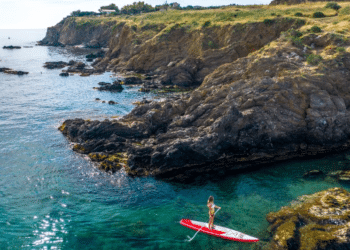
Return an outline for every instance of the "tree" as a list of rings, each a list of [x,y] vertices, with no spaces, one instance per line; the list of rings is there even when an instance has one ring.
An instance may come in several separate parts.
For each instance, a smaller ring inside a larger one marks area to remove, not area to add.
[[[115,10],[116,13],[119,13],[120,12],[118,6],[114,5],[116,4],[111,3],[110,5],[105,6],[101,6],[99,10],[99,12],[103,12],[103,9],[111,10]]]
[[[140,2],[135,2],[131,5],[127,5],[122,8],[121,11],[122,14],[138,14],[142,12],[144,13],[149,12],[155,11],[155,7],[154,9],[151,5],[147,4],[146,4],[142,1],[138,1]]]

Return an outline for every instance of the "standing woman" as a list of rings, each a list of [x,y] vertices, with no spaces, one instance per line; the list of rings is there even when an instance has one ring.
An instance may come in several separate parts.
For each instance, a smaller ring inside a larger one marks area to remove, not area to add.
[[[214,197],[212,196],[210,196],[208,200],[207,205],[209,209],[209,220],[208,227],[210,230],[215,228],[213,228],[213,227],[215,211],[215,208],[220,209],[222,208],[217,206],[214,203]]]

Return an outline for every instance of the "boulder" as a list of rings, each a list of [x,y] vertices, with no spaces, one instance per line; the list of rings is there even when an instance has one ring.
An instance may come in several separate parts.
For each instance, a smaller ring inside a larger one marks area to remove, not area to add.
[[[69,75],[69,73],[65,72],[63,72],[58,75],[61,76],[68,77]]]
[[[95,40],[92,40],[85,45],[86,48],[100,48],[102,47],[98,40],[94,39]]]
[[[142,84],[142,80],[140,78],[136,77],[126,77],[125,79],[124,77],[124,81],[123,79],[125,85],[137,85]]]
[[[97,83],[102,87],[95,87],[93,88],[101,91],[104,91],[119,92],[123,91],[123,88],[119,81],[114,81],[113,84],[103,82]]]

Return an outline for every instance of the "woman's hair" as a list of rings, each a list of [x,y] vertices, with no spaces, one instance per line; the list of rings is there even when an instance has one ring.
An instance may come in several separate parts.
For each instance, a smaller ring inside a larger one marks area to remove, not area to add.
[[[214,197],[212,196],[210,196],[208,200],[208,204],[209,203],[214,201]]]

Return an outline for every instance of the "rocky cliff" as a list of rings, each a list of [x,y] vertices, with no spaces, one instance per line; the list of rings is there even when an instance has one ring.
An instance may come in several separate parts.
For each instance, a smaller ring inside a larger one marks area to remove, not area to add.
[[[204,25],[199,29],[191,29],[191,25],[187,25],[175,23],[167,26],[163,24],[138,26],[128,24],[124,21],[115,22],[111,21],[103,21],[92,18],[84,21],[71,17],[48,29],[46,37],[41,41],[41,45],[75,45],[84,44],[90,46],[108,46],[110,50],[102,60],[97,60],[94,64],[95,68],[110,70],[114,72],[126,72],[147,73],[148,77],[153,80],[148,83],[160,86],[167,85],[186,87],[198,86],[203,82],[204,78],[220,65],[231,62],[241,57],[245,57],[251,52],[258,49],[277,38],[281,33],[293,27],[297,28],[302,24],[296,24],[294,19],[286,18],[275,19],[270,25],[260,22],[230,25]]]
[[[204,83],[190,94],[160,102],[153,102],[136,107],[131,113],[119,121],[86,121],[79,119],[65,121],[60,129],[71,141],[78,143],[74,149],[79,152],[89,154],[90,158],[101,162],[101,167],[107,170],[115,170],[123,166],[130,175],[145,175],[150,174],[168,178],[175,178],[184,180],[194,174],[210,172],[223,173],[228,170],[237,170],[257,164],[272,162],[307,155],[313,155],[343,148],[348,148],[350,131],[348,126],[350,115],[348,109],[350,102],[350,54],[344,49],[336,51],[338,45],[348,46],[347,39],[342,36],[326,33],[322,35],[306,34],[300,39],[300,43],[293,43],[293,30],[262,49],[236,61],[222,65],[205,77]],[[316,54],[324,55],[321,64],[308,59],[319,58]]]
[[[112,34],[112,28],[115,23],[114,21],[108,22],[96,21],[98,22],[87,22],[77,23],[75,17],[66,18],[56,25],[48,28],[45,38],[38,43],[41,45],[57,46],[74,45],[80,45],[82,44],[88,47],[92,47],[96,48],[103,47],[107,47]]]

